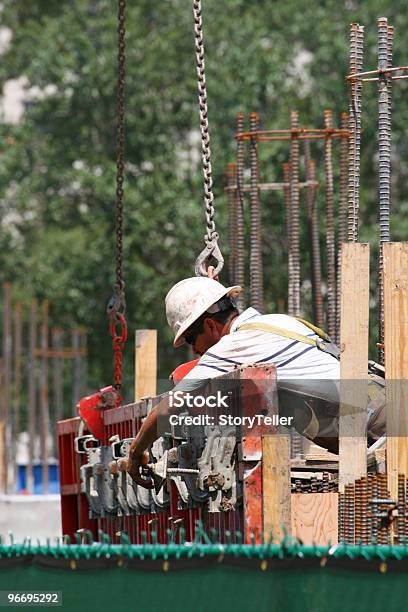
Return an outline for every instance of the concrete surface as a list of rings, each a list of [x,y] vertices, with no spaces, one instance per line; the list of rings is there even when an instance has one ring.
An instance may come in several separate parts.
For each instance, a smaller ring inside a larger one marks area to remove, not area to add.
[[[9,531],[13,533],[15,541],[21,542],[29,535],[34,542],[38,537],[42,543],[49,537],[55,542],[55,537],[61,536],[60,495],[0,495],[0,533],[3,537],[3,541],[7,544],[8,538],[7,536]]]

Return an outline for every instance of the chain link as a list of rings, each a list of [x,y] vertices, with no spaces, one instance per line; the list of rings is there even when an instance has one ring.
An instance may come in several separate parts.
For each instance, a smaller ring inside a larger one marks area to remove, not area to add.
[[[195,45],[197,68],[199,103],[200,123],[204,184],[204,195],[206,214],[207,229],[205,239],[208,242],[218,237],[215,226],[214,217],[215,213],[214,204],[214,197],[212,189],[212,176],[211,161],[210,140],[208,120],[208,112],[205,70],[204,47],[202,24],[201,0],[194,0],[193,5],[194,17]]]
[[[195,37],[195,46],[197,66],[198,91],[199,103],[200,124],[204,185],[204,195],[206,226],[206,233],[204,237],[206,243],[206,247],[199,257],[196,263],[196,274],[203,275],[207,275],[207,266],[212,258],[217,265],[216,270],[216,275],[221,271],[223,264],[223,259],[217,245],[218,237],[214,220],[215,214],[212,175],[210,142],[205,71],[204,46],[202,23],[202,19],[201,0],[193,0],[194,25]]]
[[[125,16],[126,3],[125,0],[118,0],[118,72],[117,95],[117,131],[116,152],[117,160],[116,183],[116,282],[120,290],[124,291],[123,268],[123,209],[124,159],[125,137],[124,123],[125,101]]]
[[[127,334],[127,326],[124,314],[126,306],[124,289],[125,285],[123,277],[123,211],[124,179],[125,119],[125,16],[126,0],[118,0],[118,71],[117,94],[117,125],[116,148],[116,195],[115,218],[116,243],[115,250],[115,267],[116,279],[113,295],[108,304],[107,309],[110,333],[113,339],[115,388],[119,391],[121,387],[122,367],[122,353]],[[121,328],[122,333],[118,334],[117,327]]]

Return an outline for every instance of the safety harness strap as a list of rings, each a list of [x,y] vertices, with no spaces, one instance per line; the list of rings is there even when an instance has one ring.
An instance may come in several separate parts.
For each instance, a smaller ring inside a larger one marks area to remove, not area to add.
[[[295,317],[298,321],[302,323],[310,329],[319,336],[319,337],[328,342],[331,342],[331,340],[327,333],[322,330],[322,329],[303,319],[299,317]]]
[[[316,340],[293,331],[288,330],[268,323],[258,322],[260,323],[254,322],[245,323],[239,326],[235,331],[248,330],[261,330],[304,343],[314,346],[323,351],[338,359],[340,358],[340,349],[335,344],[331,342],[329,336],[319,328],[305,321],[298,319],[323,339],[321,340]]]

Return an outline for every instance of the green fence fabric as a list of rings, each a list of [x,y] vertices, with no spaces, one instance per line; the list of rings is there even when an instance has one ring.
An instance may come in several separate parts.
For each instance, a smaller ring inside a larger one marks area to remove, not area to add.
[[[297,612],[379,611],[405,609],[408,601],[408,546],[365,546],[304,547],[294,542],[256,546],[239,544],[193,543],[178,544],[114,545],[105,543],[43,546],[28,543],[0,545],[0,590],[27,591],[62,591],[63,610],[115,611],[168,612],[206,612],[210,610],[226,612],[284,611]]]
[[[408,591],[406,574],[382,574],[350,570],[316,569],[291,569],[268,571],[240,568],[221,564],[191,570],[159,572],[123,569],[76,571],[69,572],[36,566],[18,567],[0,572],[0,590],[40,591],[62,591],[63,610],[102,612],[106,611],[175,612],[256,612],[260,611],[299,612],[347,612],[352,609],[358,612],[380,612],[406,609]]]

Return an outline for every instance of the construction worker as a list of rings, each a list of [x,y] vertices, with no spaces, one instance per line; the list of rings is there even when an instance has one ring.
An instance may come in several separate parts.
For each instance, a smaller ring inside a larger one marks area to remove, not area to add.
[[[173,389],[185,394],[195,392],[205,384],[207,380],[232,371],[238,366],[257,364],[273,364],[276,368],[279,402],[279,414],[291,414],[294,418],[294,425],[299,432],[329,450],[336,451],[338,442],[338,414],[340,369],[337,348],[326,339],[322,341],[323,332],[296,318],[283,314],[262,315],[251,306],[240,314],[235,301],[241,290],[240,286],[225,287],[214,278],[196,277],[180,281],[168,293],[165,300],[167,320],[175,335],[173,344],[175,348],[187,343],[200,358]],[[131,446],[127,467],[128,472],[137,483],[147,487],[146,480],[141,475],[142,466],[147,462],[146,450],[158,436],[157,425],[158,417],[168,417],[176,411],[170,405],[169,398],[165,397],[147,417]],[[369,411],[368,434],[372,441],[384,434],[385,423],[382,385],[378,382],[373,387]]]

